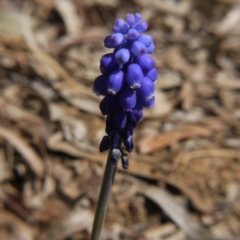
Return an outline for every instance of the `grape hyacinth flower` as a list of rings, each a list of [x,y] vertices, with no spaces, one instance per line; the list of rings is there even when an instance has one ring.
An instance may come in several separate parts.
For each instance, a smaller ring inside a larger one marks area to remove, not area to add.
[[[153,106],[155,100],[154,93],[154,84],[157,79],[157,71],[155,67],[155,61],[149,54],[154,51],[155,46],[151,35],[141,33],[148,29],[148,23],[142,19],[141,14],[137,13],[135,14],[127,14],[126,19],[117,19],[113,27],[113,33],[105,38],[104,43],[105,47],[114,50],[110,53],[106,54],[101,58],[100,67],[102,74],[95,79],[93,89],[96,94],[104,96],[100,104],[100,108],[103,115],[107,115],[106,126],[106,130],[107,136],[104,136],[100,145],[100,152],[107,150],[111,148],[116,148],[116,139],[123,142],[127,151],[130,152],[133,150],[133,142],[132,137],[135,127],[142,117],[143,107],[149,108]],[[125,167],[129,164],[123,163]]]
[[[91,236],[91,240],[100,240],[101,230],[106,213],[109,199],[117,165],[120,158],[124,169],[127,169],[129,165],[128,155],[122,149],[122,142],[127,152],[131,152],[134,148],[133,137],[134,130],[141,119],[143,115],[143,107],[149,108],[153,106],[155,101],[154,90],[154,83],[156,82],[158,73],[155,67],[155,61],[149,54],[153,53],[155,46],[151,35],[141,33],[147,30],[148,26],[147,22],[143,20],[141,14],[138,13],[134,14],[127,14],[125,20],[121,18],[117,19],[113,27],[113,33],[104,39],[104,46],[112,50],[112,52],[104,55],[100,61],[100,70],[102,74],[95,79],[93,86],[93,92],[104,97],[99,105],[102,115],[106,116],[106,129],[105,127],[106,136],[103,137],[99,147],[100,153],[110,149],[102,183],[95,215]]]

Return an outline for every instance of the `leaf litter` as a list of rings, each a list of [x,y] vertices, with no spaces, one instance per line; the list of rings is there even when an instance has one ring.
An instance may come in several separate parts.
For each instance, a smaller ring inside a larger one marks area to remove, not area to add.
[[[89,239],[93,217],[107,153],[99,153],[98,146],[104,131],[104,119],[101,115],[98,106],[101,99],[92,93],[92,82],[99,72],[98,65],[100,56],[107,52],[102,43],[103,38],[111,31],[110,27],[116,18],[130,12],[141,12],[149,23],[149,32],[153,35],[157,46],[155,56],[156,64],[160,74],[156,87],[157,103],[155,107],[146,111],[145,117],[138,125],[134,139],[136,146],[130,157],[130,168],[126,171],[119,166],[103,233],[103,239],[143,239],[156,240],[198,239],[227,240],[240,239],[240,154],[239,150],[240,90],[239,0],[219,0],[211,2],[197,0],[145,1],[140,0],[122,1],[75,1],[3,0],[0,4],[0,203],[0,239],[37,239],[41,240],[58,239]]]

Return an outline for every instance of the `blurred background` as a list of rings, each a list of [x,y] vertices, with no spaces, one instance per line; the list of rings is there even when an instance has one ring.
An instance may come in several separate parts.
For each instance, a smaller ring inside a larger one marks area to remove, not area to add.
[[[115,240],[179,240],[194,239],[231,240],[240,238],[240,51],[240,0],[129,0],[0,0],[0,239],[17,240],[85,240],[89,238],[107,153],[99,153],[98,147],[105,130],[105,119],[101,116],[98,106],[101,99],[92,93],[93,80],[100,74],[99,61],[102,55],[111,51],[103,47],[103,39],[110,34],[116,18],[138,11],[149,24],[148,33],[153,36],[156,46],[154,56],[159,75],[156,85],[156,103],[154,107],[145,111],[143,120],[139,124],[134,135],[135,149],[130,155],[130,165],[128,170],[123,170],[119,164],[102,239]]]

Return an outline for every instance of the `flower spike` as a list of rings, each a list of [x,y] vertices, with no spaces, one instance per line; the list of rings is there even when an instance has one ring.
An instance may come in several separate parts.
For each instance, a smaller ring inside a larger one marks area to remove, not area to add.
[[[104,55],[101,59],[100,64],[101,75],[95,79],[93,89],[96,94],[104,96],[100,104],[100,109],[103,115],[107,115],[106,124],[106,130],[107,136],[104,136],[99,149],[103,151],[111,147],[115,148],[112,163],[116,164],[118,158],[120,153],[116,148],[122,149],[117,145],[122,141],[128,153],[132,151],[134,145],[132,136],[137,125],[143,115],[143,107],[149,108],[153,106],[155,101],[154,88],[154,84],[157,79],[158,72],[156,68],[154,59],[149,54],[153,53],[155,46],[152,36],[141,32],[147,31],[148,25],[147,21],[142,20],[142,16],[139,12],[134,14],[130,13],[126,15],[125,20],[121,18],[117,19],[113,26],[113,33],[105,38],[104,42],[105,48],[112,48],[113,51]],[[128,168],[128,158],[122,156],[123,160],[123,168]]]

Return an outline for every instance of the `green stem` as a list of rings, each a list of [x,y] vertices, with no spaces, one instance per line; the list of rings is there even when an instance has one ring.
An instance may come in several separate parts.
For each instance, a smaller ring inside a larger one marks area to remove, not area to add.
[[[104,174],[100,192],[94,219],[91,237],[91,240],[98,240],[100,239],[102,227],[105,217],[108,206],[109,201],[111,194],[111,190],[114,180],[115,174],[117,169],[117,165],[113,165],[111,161],[112,148],[111,150],[110,148]]]

